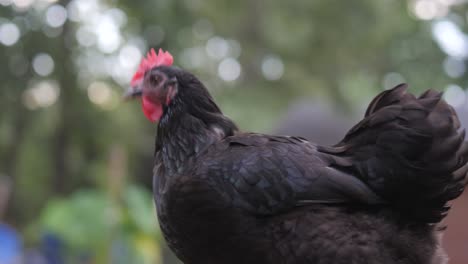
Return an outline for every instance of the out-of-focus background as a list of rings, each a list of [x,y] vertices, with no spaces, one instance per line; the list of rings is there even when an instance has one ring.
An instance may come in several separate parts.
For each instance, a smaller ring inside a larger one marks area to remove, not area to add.
[[[166,0],[143,1],[139,0],[0,0],[0,264],[25,263],[177,263],[166,248],[157,227],[151,193],[152,161],[155,126],[145,119],[138,104],[122,104],[120,98],[144,53],[151,47],[168,49],[174,56],[176,64],[198,75],[206,84],[226,114],[246,130],[304,136],[324,144],[333,144],[359,119],[370,100],[379,92],[402,82],[409,82],[413,93],[428,88],[444,90],[446,100],[458,109],[464,126],[468,126],[468,76],[467,71],[468,50],[468,0],[348,0],[344,1],[322,0],[267,1],[193,0],[176,1]],[[453,264],[468,264],[468,193],[457,201],[447,222],[449,226],[444,240]]]

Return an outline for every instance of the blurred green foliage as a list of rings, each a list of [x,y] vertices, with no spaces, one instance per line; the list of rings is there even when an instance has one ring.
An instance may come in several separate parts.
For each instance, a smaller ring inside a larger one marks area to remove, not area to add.
[[[157,241],[160,241],[161,236],[157,227],[154,222],[154,207],[150,193],[137,186],[129,186],[115,199],[102,191],[94,189],[80,190],[65,198],[57,198],[49,201],[43,210],[38,224],[43,232],[55,234],[67,242],[70,257],[77,255],[84,252],[91,252],[101,263],[109,263],[111,257],[108,252],[109,244],[113,242],[125,243],[134,253],[111,263],[153,263],[159,260]]]
[[[106,0],[0,0],[0,163],[0,177],[9,179],[12,193],[7,207],[0,209],[0,218],[24,232],[28,246],[35,247],[42,232],[51,232],[60,236],[66,243],[71,255],[87,252],[99,263],[157,263],[161,257],[159,246],[162,240],[158,231],[151,198],[152,160],[155,126],[144,119],[137,104],[121,104],[120,95],[126,87],[142,55],[151,47],[168,49],[174,56],[176,64],[193,72],[206,84],[226,114],[234,119],[243,129],[267,132],[273,127],[286,108],[298,98],[315,98],[326,101],[350,115],[361,110],[377,92],[403,81],[410,83],[414,92],[427,88],[448,89],[457,104],[464,93],[460,87],[466,87],[468,79],[465,73],[468,45],[465,1],[411,0],[407,1],[375,0],[266,1],[190,0],[178,1]]]

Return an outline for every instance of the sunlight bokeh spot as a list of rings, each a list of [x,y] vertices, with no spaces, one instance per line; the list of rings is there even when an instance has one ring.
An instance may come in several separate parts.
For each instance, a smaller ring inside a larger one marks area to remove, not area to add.
[[[110,16],[103,16],[99,18],[96,30],[96,33],[98,41],[98,47],[102,52],[107,53],[111,53],[117,50],[122,40],[121,38],[120,31],[117,25],[115,20]]]
[[[227,58],[223,60],[222,60],[218,67],[218,74],[221,79],[225,81],[233,81],[239,78],[241,71],[241,66],[237,60],[233,58]]]
[[[46,14],[46,21],[49,26],[54,27],[60,27],[66,22],[67,18],[67,11],[63,6],[59,5],[52,5],[47,9]]]
[[[34,71],[39,75],[42,76],[46,76],[52,73],[54,69],[54,62],[52,58],[49,54],[43,53],[38,53],[34,58],[32,63]]]
[[[449,84],[446,88],[444,95],[444,99],[451,105],[455,107],[459,107],[463,105],[464,104],[466,99],[466,95],[463,89],[459,86],[454,84]]]
[[[436,0],[417,0],[413,2],[412,10],[415,16],[420,19],[425,20],[430,20],[435,18],[439,18],[444,16],[447,15],[448,11],[448,6],[447,4],[443,4],[440,2]]]
[[[96,35],[91,31],[89,27],[83,26],[81,26],[76,32],[75,36],[78,42],[81,46],[88,47],[94,45],[96,42]]]
[[[262,73],[264,77],[268,80],[278,80],[283,76],[284,70],[284,65],[282,61],[278,56],[272,55],[268,55],[263,59],[261,67]]]
[[[119,55],[119,61],[122,66],[128,69],[129,68],[135,68],[139,64],[142,57],[142,53],[141,52],[136,46],[132,45],[128,44],[130,45],[126,45],[120,50]]]
[[[7,23],[0,25],[0,41],[3,45],[7,46],[11,46],[15,44],[19,39],[20,37],[20,31],[17,25],[13,23]]]
[[[437,22],[433,24],[432,29],[432,33],[436,41],[444,52],[448,55],[453,57],[460,58],[468,58],[468,38],[460,29],[457,25],[450,21],[446,20],[442,20]]]
[[[229,46],[228,42],[224,39],[220,37],[214,37],[210,39],[209,39],[206,44],[206,51],[209,56],[215,59],[222,59],[228,55],[229,50]]]
[[[16,8],[21,9],[25,9],[30,7],[35,1],[33,0],[13,0],[13,4],[14,4]]]
[[[112,19],[118,27],[122,27],[126,25],[128,20],[127,16],[121,9],[117,8],[112,8],[106,12],[106,15],[112,18]]]
[[[48,80],[45,80],[35,83],[23,93],[23,102],[26,107],[31,110],[35,110],[35,109],[48,107],[54,104],[57,100],[59,96],[60,91],[58,85],[56,81]]]
[[[113,109],[116,105],[116,102],[114,92],[110,86],[107,83],[103,82],[98,81],[91,83],[88,88],[88,96],[90,101],[104,109],[109,110]]]
[[[466,67],[464,61],[460,59],[451,57],[448,57],[444,60],[443,65],[444,69],[447,75],[453,78],[459,78],[463,76],[466,71]]]

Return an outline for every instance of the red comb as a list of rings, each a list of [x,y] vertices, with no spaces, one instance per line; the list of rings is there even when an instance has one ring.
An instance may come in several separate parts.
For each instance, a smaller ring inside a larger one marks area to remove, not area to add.
[[[131,86],[133,87],[139,85],[142,80],[146,71],[151,69],[154,67],[163,65],[166,66],[171,66],[173,62],[173,58],[171,54],[167,51],[165,52],[161,49],[160,48],[157,55],[155,51],[156,50],[152,49],[147,53],[147,54],[145,58],[143,58],[139,66],[137,71],[133,77],[131,81]]]

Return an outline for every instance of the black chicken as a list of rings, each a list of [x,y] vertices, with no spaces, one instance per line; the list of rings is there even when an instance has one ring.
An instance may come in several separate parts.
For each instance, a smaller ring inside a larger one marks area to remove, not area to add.
[[[154,194],[160,226],[169,246],[185,264],[259,264],[276,263],[295,264],[310,263],[333,264],[373,263],[386,264],[434,264],[445,263],[446,259],[438,239],[441,228],[438,224],[448,212],[447,202],[458,197],[463,192],[468,176],[468,143],[464,142],[464,132],[458,133],[459,121],[452,108],[441,99],[441,93],[429,90],[418,98],[406,92],[406,85],[400,85],[377,96],[368,107],[364,119],[350,130],[341,142],[331,147],[320,146],[298,137],[278,136],[240,132],[232,121],[223,115],[202,83],[192,74],[172,66],[172,58],[169,53],[155,54],[153,50],[142,63],[132,82],[133,87],[126,97],[142,97],[144,114],[152,121],[158,120],[154,175]]]

